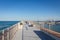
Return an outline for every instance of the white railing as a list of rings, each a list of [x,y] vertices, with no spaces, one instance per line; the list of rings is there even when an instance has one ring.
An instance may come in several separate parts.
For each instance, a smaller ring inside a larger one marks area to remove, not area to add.
[[[0,40],[12,40],[12,39],[17,31],[19,27],[20,22],[10,27],[3,30],[0,30],[1,31],[0,34]]]

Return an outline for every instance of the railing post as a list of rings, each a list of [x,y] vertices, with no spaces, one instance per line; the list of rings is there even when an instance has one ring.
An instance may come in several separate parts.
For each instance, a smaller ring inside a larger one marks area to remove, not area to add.
[[[44,27],[44,22],[43,24],[43,29]]]
[[[2,40],[4,40],[4,30],[2,30],[2,35],[3,33],[2,37]]]
[[[9,40],[9,28],[6,30],[8,30],[7,35],[7,40]]]
[[[49,31],[51,28],[51,24],[49,24]]]

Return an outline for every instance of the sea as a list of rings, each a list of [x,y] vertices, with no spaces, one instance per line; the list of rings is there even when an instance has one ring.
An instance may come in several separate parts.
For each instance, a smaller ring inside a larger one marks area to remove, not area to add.
[[[20,21],[0,21],[0,30],[2,30],[6,28],[10,27],[15,24],[19,22]]]
[[[45,24],[44,27],[51,30],[55,31],[60,33],[60,24],[56,24],[50,26],[50,28],[48,24]]]

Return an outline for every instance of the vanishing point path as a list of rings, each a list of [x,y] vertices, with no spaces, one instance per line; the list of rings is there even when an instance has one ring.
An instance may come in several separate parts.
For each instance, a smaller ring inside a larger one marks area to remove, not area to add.
[[[50,36],[46,34],[41,31],[40,32],[40,28],[39,30],[36,26],[30,27],[27,25],[29,24],[25,24],[22,26],[18,26],[20,27],[12,39],[13,40],[56,40]]]
[[[24,26],[20,26],[20,28],[16,33],[13,39],[11,40],[41,40],[35,33],[34,31],[36,30],[37,31],[41,31],[39,30],[35,27],[29,27],[29,26],[25,24]]]

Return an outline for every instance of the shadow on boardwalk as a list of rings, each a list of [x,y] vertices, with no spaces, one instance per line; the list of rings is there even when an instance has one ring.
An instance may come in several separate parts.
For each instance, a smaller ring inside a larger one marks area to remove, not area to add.
[[[41,31],[35,31],[34,29],[34,31],[39,37],[40,38],[43,40],[55,40],[55,39],[45,33]]]

